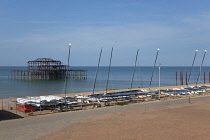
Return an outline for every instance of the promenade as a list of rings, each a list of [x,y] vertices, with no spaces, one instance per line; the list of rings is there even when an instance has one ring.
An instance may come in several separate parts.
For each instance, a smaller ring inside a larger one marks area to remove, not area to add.
[[[70,112],[61,113],[50,115],[46,115],[34,117],[31,117],[20,119],[0,122],[0,139],[4,139],[11,140],[15,139],[18,140],[27,140],[42,139],[42,137],[46,136],[59,131],[71,126],[81,121],[95,116],[121,112],[132,111],[137,111],[139,110],[155,108],[180,104],[189,104],[187,99],[179,99],[177,100],[159,101],[143,103],[127,105],[128,106],[118,106],[102,108],[98,109]],[[206,101],[210,100],[210,96],[203,96],[201,97],[191,98],[191,103],[197,102]],[[46,139],[51,139],[51,137],[47,138],[47,136]]]

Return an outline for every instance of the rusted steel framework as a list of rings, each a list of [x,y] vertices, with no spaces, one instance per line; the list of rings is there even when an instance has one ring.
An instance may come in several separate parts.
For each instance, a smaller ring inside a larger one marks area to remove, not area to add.
[[[61,61],[48,58],[40,58],[33,61],[29,61],[27,62],[28,66],[28,69],[26,70],[12,70],[11,72],[11,76],[15,78],[26,79],[62,79],[66,78],[83,79],[87,79],[87,70],[76,70],[68,69],[70,68],[66,65],[63,65]]]

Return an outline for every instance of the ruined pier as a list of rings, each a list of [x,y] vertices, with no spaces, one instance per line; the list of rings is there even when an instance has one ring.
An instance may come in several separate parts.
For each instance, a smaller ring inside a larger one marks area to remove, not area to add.
[[[27,79],[31,80],[40,79],[44,80],[55,79],[66,79],[64,78],[73,79],[87,79],[87,70],[78,70],[70,69],[70,67],[66,65],[63,65],[61,61],[57,60],[54,60],[50,58],[39,58],[33,61],[28,61],[27,64],[27,70],[12,70],[11,73],[10,77],[16,79]]]

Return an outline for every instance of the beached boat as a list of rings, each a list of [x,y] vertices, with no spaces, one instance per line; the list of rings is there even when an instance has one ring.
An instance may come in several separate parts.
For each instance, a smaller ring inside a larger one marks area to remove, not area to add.
[[[142,96],[138,96],[139,99],[144,99],[146,98]]]
[[[23,112],[35,112],[36,109],[34,109],[36,108],[28,105],[17,104],[16,107],[17,110]]]

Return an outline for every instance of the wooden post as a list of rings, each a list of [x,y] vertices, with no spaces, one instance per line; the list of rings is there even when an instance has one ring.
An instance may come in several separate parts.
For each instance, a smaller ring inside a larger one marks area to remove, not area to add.
[[[204,84],[206,84],[206,73],[204,71]]]
[[[184,73],[182,71],[182,85],[184,85]]]
[[[188,82],[187,71],[186,73],[186,85],[188,85],[187,80]]]
[[[209,84],[210,82],[210,71],[209,73]]]
[[[180,85],[183,85],[183,74],[184,73],[180,72]]]
[[[177,85],[177,71],[176,73],[176,87]]]

